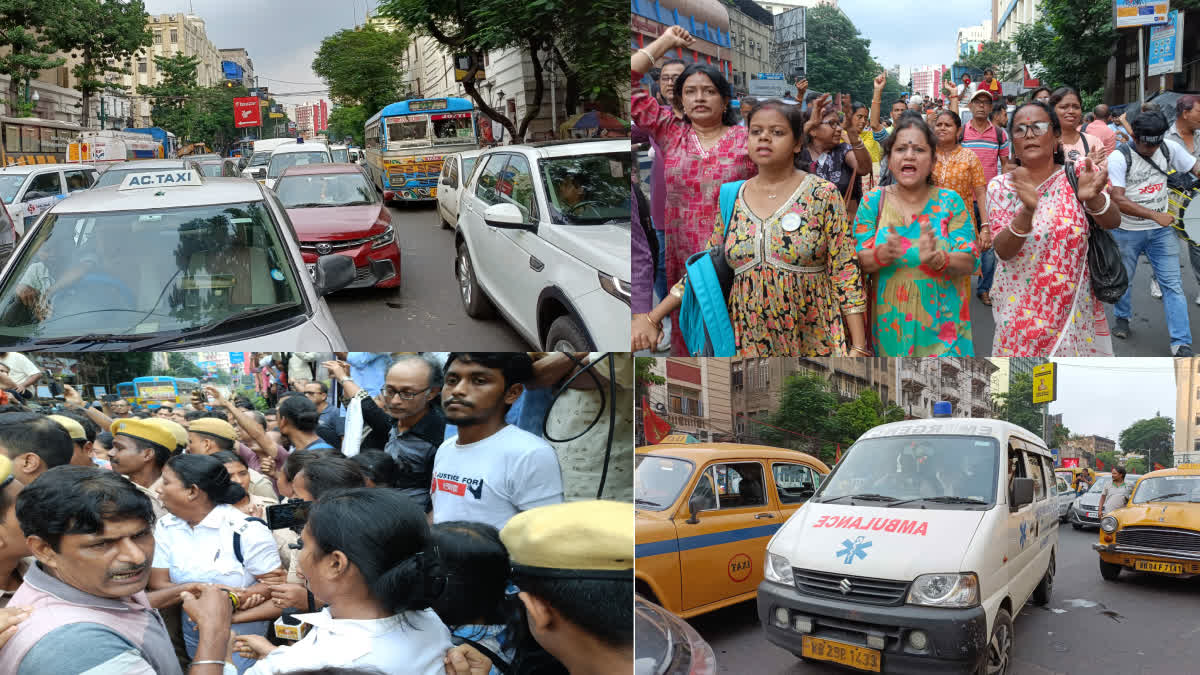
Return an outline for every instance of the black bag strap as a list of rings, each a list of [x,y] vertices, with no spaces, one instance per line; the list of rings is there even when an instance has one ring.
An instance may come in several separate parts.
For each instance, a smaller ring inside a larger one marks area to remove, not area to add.
[[[480,652],[490,660],[494,668],[505,675],[512,674],[512,666],[502,658],[490,649],[475,641],[461,636],[451,635],[451,640],[452,644],[457,645],[467,644]]]
[[[1084,147],[1084,155],[1086,156],[1090,151],[1088,142],[1085,133],[1081,130],[1079,134]]]
[[[239,564],[244,564],[244,558],[241,546],[241,533],[248,527],[250,522],[259,522],[265,526],[268,524],[263,520],[256,517],[247,517],[243,523],[233,531],[233,550],[235,557]]]
[[[1164,143],[1159,146],[1163,153],[1168,165],[1168,170],[1161,169],[1151,158],[1147,158],[1138,153],[1139,157],[1157,171],[1165,176],[1170,176],[1172,172],[1170,169],[1171,165],[1170,152],[1165,142]],[[1123,143],[1117,148],[1125,158],[1128,170],[1132,170],[1132,160],[1133,150],[1128,143]]]

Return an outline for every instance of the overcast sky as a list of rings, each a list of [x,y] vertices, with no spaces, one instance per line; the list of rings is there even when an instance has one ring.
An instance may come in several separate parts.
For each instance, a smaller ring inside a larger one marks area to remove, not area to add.
[[[857,27],[863,37],[871,40],[871,54],[883,65],[890,68],[895,65],[952,64],[956,57],[955,46],[958,28],[980,24],[986,19],[990,20],[990,2],[986,0],[945,0],[932,2],[928,0],[839,0],[838,5]]]
[[[1156,413],[1174,418],[1176,401],[1173,362],[1172,358],[1123,358],[1113,359],[1079,358],[1075,359],[1053,359],[1058,365],[1058,400],[1050,405],[1050,414],[1063,413],[1063,424],[1074,434],[1103,436],[1117,441],[1121,431],[1137,420],[1153,417]]]
[[[268,86],[272,96],[285,103],[294,104],[317,101],[328,96],[324,92],[294,96],[279,96],[291,92],[307,92],[324,88],[323,82],[312,72],[311,64],[322,40],[333,33],[363,23],[365,11],[375,9],[378,0],[189,0],[143,0],[150,15],[192,12],[204,19],[209,40],[219,49],[241,47],[248,50],[261,86]]]

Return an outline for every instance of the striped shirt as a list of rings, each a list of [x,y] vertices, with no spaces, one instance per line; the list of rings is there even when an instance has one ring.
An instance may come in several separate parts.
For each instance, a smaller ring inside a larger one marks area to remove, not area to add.
[[[989,182],[998,175],[1000,166],[999,158],[1007,159],[1010,155],[1011,143],[1006,132],[999,130],[989,121],[988,125],[982,132],[976,131],[973,125],[969,123],[964,126],[962,145],[976,154],[982,163],[985,177]],[[1001,142],[997,148],[997,133]]]

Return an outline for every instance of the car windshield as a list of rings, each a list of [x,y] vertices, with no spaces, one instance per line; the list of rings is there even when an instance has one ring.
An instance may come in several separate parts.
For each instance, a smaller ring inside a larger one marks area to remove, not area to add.
[[[638,455],[635,460],[635,508],[658,511],[668,508],[676,499],[681,491],[689,480],[694,468],[690,462],[681,459],[651,455]]]
[[[963,500],[959,507],[973,507],[994,503],[999,451],[999,444],[991,437],[944,435],[906,435],[865,439],[852,446],[817,494],[816,501],[827,502],[857,495],[866,495],[881,502],[913,500],[909,505],[915,508],[951,498]],[[975,500],[980,504],[973,504],[965,500]]]
[[[631,210],[629,184],[631,177],[632,160],[628,153],[610,153],[568,156],[539,160],[540,169],[550,200],[552,222],[559,224],[597,224],[615,222],[629,223]]]
[[[200,164],[201,173],[205,176],[212,177],[218,177],[222,175],[223,163],[208,163],[206,164]]]
[[[11,203],[21,186],[25,181],[27,176],[23,174],[8,174],[6,175],[0,175],[0,197],[6,205]]]
[[[114,167],[110,168],[100,175],[96,183],[93,188],[105,187],[116,185],[120,185],[126,176],[133,173],[141,173],[152,170],[154,171],[170,169],[181,169],[186,167],[181,161],[180,165],[168,166],[157,165],[151,168],[139,167],[140,166]]]
[[[341,148],[343,149],[332,149],[331,152],[333,163],[349,163],[349,153],[347,149]]]
[[[1106,475],[1107,476],[1098,476],[1094,484],[1091,485],[1087,492],[1090,493],[1101,493],[1111,482],[1111,477]]]
[[[255,167],[266,166],[269,164],[272,152],[267,151],[254,152],[250,158],[247,167]]]
[[[375,190],[362,173],[356,173],[288,175],[281,178],[275,186],[275,191],[285,208],[308,208],[365,205],[375,204]]]
[[[287,168],[294,166],[302,166],[314,164],[329,163],[330,159],[327,151],[321,150],[316,150],[305,152],[291,152],[273,155],[270,161],[267,177],[276,178]]]
[[[1137,504],[1152,502],[1167,502],[1200,503],[1200,475],[1165,475],[1145,479],[1137,484],[1136,490],[1132,496],[1131,502]]]
[[[47,215],[0,287],[0,343],[95,334],[137,335],[202,328],[245,312],[280,310],[281,319],[304,312],[299,286],[274,220],[264,202],[253,202],[154,210]]]

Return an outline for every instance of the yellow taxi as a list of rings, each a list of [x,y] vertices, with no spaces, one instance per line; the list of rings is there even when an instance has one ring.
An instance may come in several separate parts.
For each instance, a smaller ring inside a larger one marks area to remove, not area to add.
[[[766,544],[783,522],[814,494],[829,469],[821,460],[801,452],[764,446],[718,443],[683,443],[670,436],[661,444],[636,449],[635,490],[636,522],[636,580],[638,592],[685,619],[755,597],[762,578]]]
[[[1101,574],[1105,580],[1116,580],[1123,569],[1181,577],[1200,576],[1200,464],[1183,464],[1176,467],[1147,473],[1137,481],[1128,505],[1101,518],[1099,541],[1092,546],[1099,553]]]

